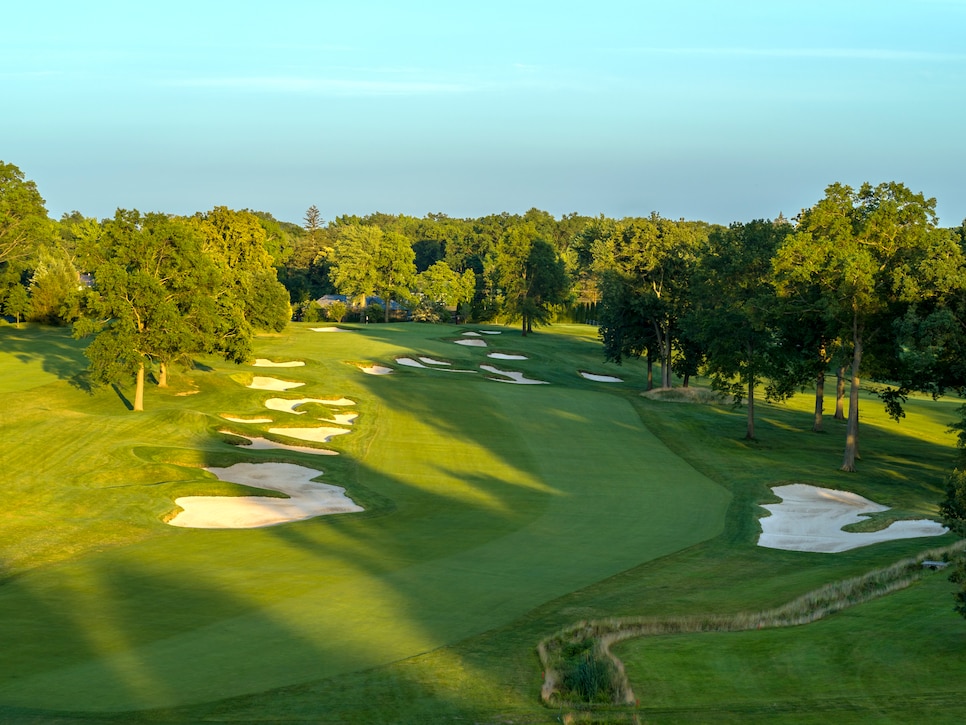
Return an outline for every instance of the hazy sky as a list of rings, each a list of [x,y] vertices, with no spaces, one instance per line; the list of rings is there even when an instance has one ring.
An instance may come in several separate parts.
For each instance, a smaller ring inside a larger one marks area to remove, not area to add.
[[[966,213],[966,0],[743,0],[417,2],[248,0],[138,3],[69,1],[7,4],[0,22],[0,156],[36,182],[53,217],[76,208],[88,216],[111,216],[116,207],[187,214],[220,205],[269,211],[280,219],[302,223],[306,208],[315,203],[327,220],[339,214],[374,212],[473,216],[538,207],[553,214],[660,215],[724,223],[793,214],[821,199],[827,184],[897,181],[936,199],[942,225],[959,225]]]

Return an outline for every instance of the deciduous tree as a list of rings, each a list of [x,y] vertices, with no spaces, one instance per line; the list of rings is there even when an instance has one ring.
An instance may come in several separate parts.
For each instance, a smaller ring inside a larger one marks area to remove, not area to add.
[[[963,260],[962,250],[945,234],[936,234],[935,200],[911,191],[901,184],[890,181],[874,187],[867,183],[857,190],[842,184],[830,184],[823,199],[803,212],[797,228],[785,241],[775,258],[775,270],[780,288],[791,295],[816,286],[821,290],[822,313],[829,324],[851,347],[851,380],[845,449],[841,469],[855,471],[859,429],[859,392],[861,380],[867,366],[873,375],[895,371],[894,323],[905,315],[911,306],[947,295],[959,283]],[[901,412],[901,392],[885,399],[894,414]]]

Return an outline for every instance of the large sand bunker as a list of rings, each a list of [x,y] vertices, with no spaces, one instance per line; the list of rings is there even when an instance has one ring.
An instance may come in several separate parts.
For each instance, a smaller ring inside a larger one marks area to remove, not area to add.
[[[782,499],[782,503],[763,505],[772,515],[759,520],[763,531],[757,543],[762,547],[796,551],[835,553],[890,540],[941,535],[949,530],[937,522],[925,519],[896,521],[883,530],[868,532],[848,532],[841,530],[844,526],[861,521],[867,515],[888,510],[886,506],[880,505],[854,493],[800,484],[773,487],[773,492]]]
[[[579,374],[586,379],[598,382],[619,383],[623,382],[623,379],[615,376],[604,375],[591,373],[584,371],[579,371]]]
[[[257,437],[245,436],[235,432],[222,430],[221,433],[227,434],[239,437],[249,441],[249,444],[243,444],[245,449],[254,450],[283,450],[313,454],[314,455],[339,455],[337,451],[315,448],[304,446],[284,444],[261,437]]]
[[[455,344],[474,347],[487,347],[487,343],[483,340],[479,338],[467,338],[469,339],[455,340]]]
[[[279,391],[285,391],[294,388],[304,386],[305,382],[286,381],[271,377],[258,376],[254,376],[251,383],[247,387],[258,390]]]
[[[240,463],[226,468],[210,468],[206,469],[221,480],[286,493],[290,498],[274,498],[259,496],[230,497],[222,496],[193,496],[176,498],[175,503],[183,509],[167,523],[174,526],[190,528],[254,528],[307,519],[321,515],[364,511],[347,496],[344,488],[311,481],[322,473],[317,470],[286,463]]]
[[[280,427],[278,428],[270,428],[268,432],[277,435],[294,438],[307,441],[325,443],[337,436],[349,433],[350,431],[342,428],[322,427],[288,428]]]
[[[520,384],[548,384],[547,381],[526,378],[524,373],[515,371],[504,371],[490,365],[480,365],[480,368],[486,371],[504,377],[498,378],[487,378],[494,381]]]
[[[403,366],[424,369],[432,369],[441,370],[445,372],[464,373],[475,373],[475,370],[470,370],[456,369],[449,367],[441,367],[452,365],[447,362],[433,361],[430,365],[420,361],[429,361],[433,359],[420,357],[418,360],[410,357],[395,358],[397,363]]]
[[[306,362],[297,360],[287,361],[281,361],[277,362],[262,358],[257,358],[253,364],[253,366],[258,367],[280,368],[299,367],[304,366]]]
[[[316,332],[349,332],[350,330],[332,326],[311,328],[309,329]]]
[[[509,360],[526,360],[529,358],[527,356],[516,354],[512,354],[496,352],[487,353],[487,357],[494,359]]]
[[[348,406],[355,405],[354,401],[343,397],[339,399],[329,399],[307,398],[296,399],[272,398],[266,400],[264,404],[266,408],[283,412],[287,412],[299,415],[305,414],[307,411],[299,411],[294,409],[308,403],[317,403],[329,406]]]
[[[358,365],[359,369],[364,373],[372,375],[387,375],[394,372],[392,368],[380,365],[373,364],[371,365]]]
[[[233,416],[225,414],[223,414],[219,417],[231,422],[251,424],[269,423],[273,422],[273,418],[246,418]]]

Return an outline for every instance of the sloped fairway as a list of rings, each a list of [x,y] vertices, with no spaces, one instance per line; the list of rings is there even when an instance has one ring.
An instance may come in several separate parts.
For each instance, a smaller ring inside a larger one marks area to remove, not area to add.
[[[0,589],[0,707],[79,713],[138,710],[200,703],[340,676],[426,653],[475,634],[505,626],[537,606],[641,564],[718,535],[722,530],[730,494],[672,453],[646,429],[628,398],[602,391],[573,373],[598,351],[588,340],[539,339],[526,349],[532,358],[518,369],[551,385],[515,386],[440,371],[398,370],[391,376],[366,376],[348,361],[390,364],[399,355],[429,355],[468,368],[485,361],[485,352],[453,345],[454,327],[375,326],[344,335],[322,335],[303,327],[259,341],[258,356],[305,360],[306,366],[286,371],[286,378],[305,382],[299,396],[352,398],[361,417],[331,445],[342,454],[319,461],[309,454],[232,449],[219,438],[223,412],[246,417],[265,412],[262,393],[243,387],[253,370],[205,360],[212,370],[192,372],[175,385],[198,395],[178,397],[179,388],[149,392],[144,415],[128,413],[113,390],[89,394],[68,384],[69,376],[7,399],[4,470],[16,480],[5,517],[21,517],[18,533],[39,543],[26,547],[0,534],[4,560],[17,558]],[[178,530],[161,523],[175,496],[208,493],[220,486],[198,467],[242,460],[287,460],[324,469],[323,481],[343,486],[367,513],[327,517],[262,529],[238,531]],[[66,529],[78,533],[77,549],[47,551],[39,541]],[[307,417],[272,411],[275,421],[291,425],[327,415],[319,405]],[[239,426],[239,432],[263,433],[266,425]]]

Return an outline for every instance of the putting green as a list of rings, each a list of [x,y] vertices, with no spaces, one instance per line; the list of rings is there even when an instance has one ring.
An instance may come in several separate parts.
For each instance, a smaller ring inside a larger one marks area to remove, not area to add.
[[[4,643],[0,704],[70,711],[120,711],[202,702],[331,676],[399,660],[507,623],[541,603],[719,534],[730,495],[669,451],[649,433],[625,398],[584,387],[502,385],[471,376],[437,376],[418,370],[375,378],[348,369],[339,392],[358,399],[361,416],[333,473],[326,467],[325,482],[364,489],[393,505],[379,513],[322,518],[263,529],[239,531],[168,530],[152,538],[24,573],[0,587],[0,637]],[[420,333],[364,340],[364,334],[325,336],[331,355],[354,349],[354,356],[389,360],[400,354],[444,354]],[[294,354],[316,366],[304,335],[278,339],[264,355]],[[534,378],[554,371],[535,365],[526,369]],[[181,404],[203,406],[205,394]]]

